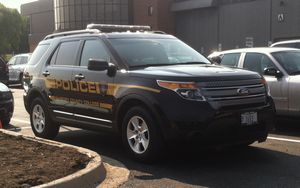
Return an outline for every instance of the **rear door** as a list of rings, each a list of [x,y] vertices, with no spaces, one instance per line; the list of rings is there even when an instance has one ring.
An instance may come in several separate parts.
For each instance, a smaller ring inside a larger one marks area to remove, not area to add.
[[[74,91],[72,89],[72,83],[71,81],[73,69],[78,65],[78,53],[81,41],[79,40],[66,40],[68,41],[63,41],[59,44],[54,53],[53,53],[49,62],[44,68],[42,72],[42,76],[45,81],[47,90],[48,97],[50,102],[50,107],[53,111],[55,113],[55,117],[62,120],[67,119],[73,118],[73,108],[71,99],[74,95]]]
[[[264,76],[269,86],[271,94],[275,103],[276,109],[279,114],[285,113],[288,112],[288,81],[286,77],[285,76],[281,78],[277,78],[273,76],[264,75],[264,69],[267,68],[275,68],[278,70],[280,70],[272,60],[267,54],[257,53],[246,53],[243,65],[243,68],[260,73]]]
[[[72,76],[72,80],[77,86],[79,91],[76,96],[77,101],[74,99],[75,104],[74,109],[74,115],[79,122],[84,122],[95,126],[107,128],[111,128],[112,124],[112,110],[114,101],[114,97],[112,92],[114,87],[114,78],[107,75],[107,70],[103,71],[92,71],[87,69],[89,59],[100,59],[111,63],[112,59],[110,54],[105,44],[101,39],[97,37],[98,38],[89,38],[84,41],[80,58],[80,62],[79,66],[75,69]]]

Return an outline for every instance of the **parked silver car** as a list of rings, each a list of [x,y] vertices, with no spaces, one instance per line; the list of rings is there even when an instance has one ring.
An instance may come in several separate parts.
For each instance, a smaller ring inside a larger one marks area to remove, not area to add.
[[[271,94],[274,100],[276,108],[277,114],[280,115],[296,116],[300,117],[300,100],[299,96],[300,90],[300,50],[291,48],[249,48],[247,49],[238,49],[214,53],[208,56],[210,60],[225,66],[243,68],[254,71],[258,72],[264,76],[269,86]]]
[[[27,63],[28,63],[29,57],[30,59],[31,54],[27,53],[28,54],[21,54],[13,56],[8,63],[9,75],[9,82],[12,83],[21,83],[22,85],[23,73],[23,72]]]

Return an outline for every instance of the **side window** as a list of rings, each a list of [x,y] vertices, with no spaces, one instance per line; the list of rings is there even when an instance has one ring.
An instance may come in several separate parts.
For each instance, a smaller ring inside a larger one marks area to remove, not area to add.
[[[240,53],[232,53],[230,54],[224,54],[223,56],[220,64],[224,66],[233,67],[237,67],[238,65],[239,60],[241,55]]]
[[[81,57],[80,66],[87,66],[88,64],[89,59],[100,59],[109,61],[109,57],[110,57],[103,43],[99,40],[87,40],[84,45]]]
[[[267,68],[277,68],[269,57],[265,55],[263,55],[261,61],[261,66],[262,74],[264,74],[264,70]]]
[[[26,64],[28,61],[28,57],[22,57],[21,60],[20,64]]]
[[[53,56],[51,60],[52,65],[58,65],[71,66],[75,66],[76,64],[76,57],[78,49],[79,49],[80,41],[71,41],[69,42],[65,42],[61,43],[59,47]],[[57,52],[56,61],[54,62],[52,62],[53,57],[56,55]]]
[[[257,72],[261,74],[263,74],[265,68],[269,68],[273,67],[276,68],[275,66],[269,57],[263,54],[257,53],[247,53],[244,62],[244,68],[249,70]]]
[[[17,57],[15,63],[15,65],[20,65],[22,61],[22,57]]]

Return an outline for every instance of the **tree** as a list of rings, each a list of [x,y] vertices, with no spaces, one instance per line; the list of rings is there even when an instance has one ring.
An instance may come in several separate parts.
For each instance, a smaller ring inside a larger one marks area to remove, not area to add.
[[[0,54],[5,54],[15,52],[15,53],[24,52],[28,51],[27,32],[28,34],[28,22],[26,18],[22,17],[16,9],[11,9],[7,8],[3,5],[0,2]]]

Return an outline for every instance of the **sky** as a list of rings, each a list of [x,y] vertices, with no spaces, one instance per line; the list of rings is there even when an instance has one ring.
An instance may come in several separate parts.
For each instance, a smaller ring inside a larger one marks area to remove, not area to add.
[[[0,4],[1,3],[5,6],[9,8],[14,8],[19,10],[20,13],[20,8],[21,4],[25,4],[31,2],[36,1],[38,0],[0,0]]]

